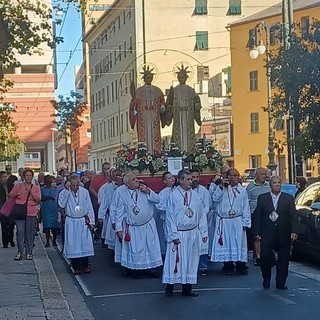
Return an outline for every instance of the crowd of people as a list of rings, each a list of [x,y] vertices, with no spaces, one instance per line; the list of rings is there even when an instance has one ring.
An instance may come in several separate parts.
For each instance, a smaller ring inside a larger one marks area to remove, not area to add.
[[[134,278],[148,277],[157,278],[161,276],[159,271],[163,265],[162,279],[167,296],[173,296],[174,284],[182,284],[182,295],[195,297],[199,294],[191,288],[197,281],[198,275],[208,276],[208,262],[223,262],[222,272],[227,275],[239,274],[244,276],[248,274],[248,250],[252,249],[256,266],[260,266],[263,279],[262,285],[266,289],[270,288],[272,266],[276,265],[276,288],[286,290],[286,286],[291,242],[297,239],[297,219],[293,197],[281,191],[281,179],[277,176],[269,177],[267,168],[257,168],[254,181],[248,184],[246,188],[241,184],[239,172],[234,168],[223,166],[220,173],[216,173],[208,186],[201,186],[200,181],[201,173],[197,170],[181,170],[175,178],[169,171],[162,174],[163,188],[159,193],[153,191],[131,171],[123,173],[116,169],[106,162],[102,166],[100,175],[88,170],[82,176],[64,169],[56,177],[39,173],[35,180],[33,170],[20,168],[18,177],[13,176],[11,166],[6,166],[6,171],[0,171],[0,207],[7,206],[10,198],[15,200],[10,216],[1,215],[2,240],[3,248],[15,247],[14,236],[14,228],[16,228],[17,253],[13,260],[33,260],[34,237],[41,222],[46,241],[45,247],[57,246],[57,235],[61,232],[61,242],[64,256],[70,260],[75,275],[90,273],[89,264],[89,257],[94,255],[94,240],[101,240],[103,246],[114,251],[114,261],[124,267],[126,274]],[[306,184],[300,179],[297,183],[301,190]]]

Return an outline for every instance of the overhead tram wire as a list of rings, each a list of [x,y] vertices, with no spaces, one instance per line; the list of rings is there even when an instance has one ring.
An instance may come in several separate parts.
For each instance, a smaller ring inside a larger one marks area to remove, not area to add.
[[[30,110],[32,110],[40,96],[40,94],[43,88],[45,83],[48,76],[48,72],[46,72],[44,79],[42,82],[40,89],[38,92],[38,94],[32,105],[29,109]],[[68,12],[70,4],[68,4],[64,15],[60,30],[59,35],[60,38],[61,36],[66,19]],[[53,63],[54,57],[54,53],[52,53],[52,54],[49,65],[52,65]],[[28,114],[30,112],[26,112],[24,116],[20,122],[23,122]],[[34,118],[34,116],[32,116],[30,123]],[[50,51],[52,51],[51,49]]]
[[[71,52],[65,68],[63,71],[64,74],[65,71],[68,63],[69,64],[70,62],[72,57],[76,50],[77,46],[78,46],[80,41],[81,41],[82,35],[81,35],[75,47],[72,51],[68,51],[66,52]],[[93,12],[91,12],[88,18],[88,20],[86,24],[86,26],[87,26],[89,22]],[[33,120],[36,115],[35,115],[31,118],[31,122]],[[61,76],[58,80],[58,85],[61,79]],[[50,101],[51,99],[50,97],[46,102],[46,103]],[[62,32],[62,31],[61,29],[59,34],[60,36]],[[68,7],[69,9],[69,5],[68,3]],[[53,60],[53,56],[52,54],[52,58]],[[44,83],[43,84],[44,86]]]

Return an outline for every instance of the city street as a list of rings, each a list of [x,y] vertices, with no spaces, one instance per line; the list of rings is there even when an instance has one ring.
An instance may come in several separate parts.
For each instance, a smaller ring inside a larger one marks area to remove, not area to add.
[[[205,317],[224,319],[283,319],[318,319],[318,300],[320,288],[320,265],[312,261],[291,262],[288,283],[289,291],[281,291],[274,288],[275,284],[271,282],[271,288],[267,290],[262,289],[259,267],[254,267],[251,259],[249,263],[249,276],[236,275],[230,276],[223,275],[220,270],[221,265],[211,263],[209,267],[210,276],[206,277],[199,276],[198,284],[194,288],[199,291],[199,296],[195,298],[184,297],[180,296],[179,287],[173,297],[169,298],[164,293],[164,287],[161,283],[161,279],[132,279],[125,276],[121,267],[113,263],[111,251],[101,248],[100,244],[95,244],[96,256],[91,259],[91,274],[74,277],[58,250],[50,247],[47,251],[64,291],[70,289],[70,278],[76,279],[72,284],[76,284],[84,296],[85,301],[93,316],[96,320],[113,319],[133,320],[182,319],[188,320],[201,319]],[[73,307],[68,300],[72,297],[72,293],[66,297],[72,311]]]

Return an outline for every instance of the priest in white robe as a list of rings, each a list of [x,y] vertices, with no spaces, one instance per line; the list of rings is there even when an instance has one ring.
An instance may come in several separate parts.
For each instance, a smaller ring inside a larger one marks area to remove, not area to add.
[[[201,243],[207,243],[207,222],[206,215],[203,211],[202,202],[198,194],[191,189],[192,178],[190,172],[182,169],[178,174],[179,185],[172,193],[169,199],[166,215],[167,241],[167,249],[163,273],[162,282],[167,284],[165,291],[168,297],[173,295],[173,285],[177,283],[182,284],[182,295],[197,297],[198,293],[192,290],[192,285],[197,283],[197,273],[199,261],[199,257],[201,253]]]
[[[192,187],[193,191],[197,193],[199,196],[202,202],[202,208],[203,212],[206,216],[207,220],[208,228],[209,231],[209,214],[210,208],[212,205],[212,201],[208,189],[200,184],[200,174],[199,170],[195,169],[191,171],[192,181]],[[202,243],[200,260],[199,263],[199,270],[200,274],[204,276],[208,276],[208,245],[211,237],[212,236],[208,234],[208,240],[206,243]]]
[[[220,184],[216,189],[212,196],[213,200],[216,205],[216,225],[212,244],[211,261],[216,262],[224,262],[223,272],[228,275],[232,275],[235,268],[240,275],[248,275],[246,264],[248,258],[246,232],[246,229],[251,227],[251,217],[248,197],[245,188],[238,183],[239,179],[239,173],[236,169],[232,168],[227,173],[227,178],[222,179]]]
[[[101,238],[104,239],[104,243],[109,247],[107,248],[114,250],[115,240],[115,233],[112,227],[111,221],[109,217],[110,215],[110,208],[115,191],[118,187],[117,177],[121,176],[119,171],[114,168],[110,170],[110,181],[102,186],[99,190],[98,195],[98,201],[99,205],[98,216],[99,222],[103,223],[102,233],[101,234]]]
[[[65,209],[65,239],[63,251],[64,256],[70,259],[74,270],[74,274],[78,275],[82,273],[90,273],[90,269],[88,267],[88,257],[94,255],[93,240],[91,230],[95,224],[95,218],[93,208],[90,199],[89,192],[84,188],[79,186],[80,180],[78,176],[72,175],[70,178],[70,182],[67,182],[66,187],[59,194],[58,199],[58,203],[61,208]]]
[[[127,270],[128,274],[133,276],[134,278],[138,278],[145,274],[151,277],[159,276],[154,272],[154,268],[162,265],[162,260],[159,239],[154,218],[155,203],[159,203],[159,196],[144,184],[141,184],[133,172],[129,172],[124,177],[124,184],[127,186],[121,192],[115,216],[115,229],[118,240],[122,243],[121,252],[116,251],[117,258],[120,262]]]
[[[162,174],[162,180],[166,187],[159,192],[159,196],[160,200],[158,204],[154,205],[156,206],[156,212],[155,219],[160,242],[161,252],[162,256],[164,257],[166,250],[166,243],[167,245],[166,236],[165,220],[168,201],[168,200],[171,194],[175,187],[174,185],[175,183],[175,177],[169,172],[167,171]]]

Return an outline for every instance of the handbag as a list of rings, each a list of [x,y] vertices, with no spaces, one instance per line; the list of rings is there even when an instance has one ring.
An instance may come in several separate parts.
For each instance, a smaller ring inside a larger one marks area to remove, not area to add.
[[[29,197],[31,192],[29,191],[26,201],[24,204],[17,204],[15,203],[12,210],[11,216],[14,221],[19,220],[25,220],[27,215],[27,206]],[[32,186],[31,187],[32,189]]]
[[[15,204],[15,198],[8,198],[0,210],[0,212],[3,216],[8,217],[11,215],[13,208]]]

